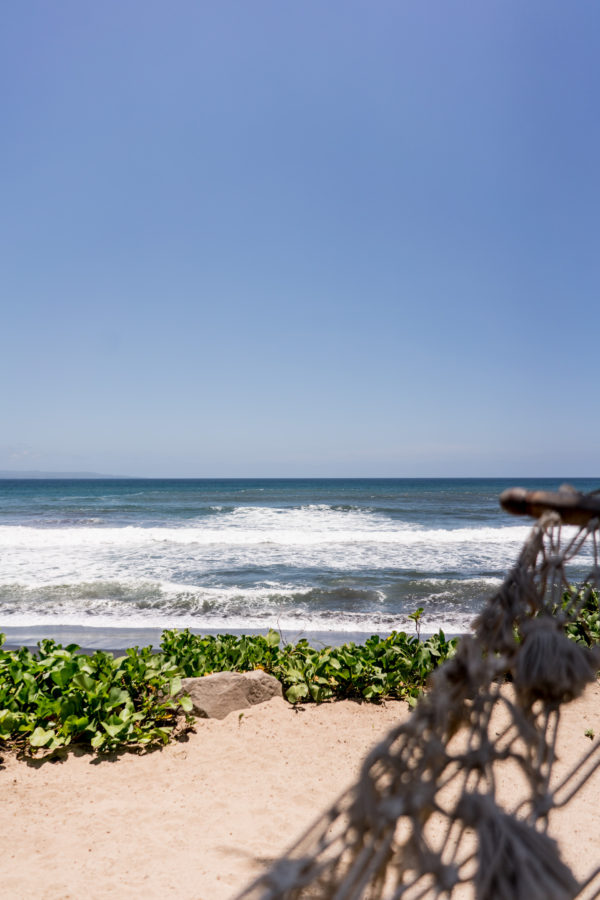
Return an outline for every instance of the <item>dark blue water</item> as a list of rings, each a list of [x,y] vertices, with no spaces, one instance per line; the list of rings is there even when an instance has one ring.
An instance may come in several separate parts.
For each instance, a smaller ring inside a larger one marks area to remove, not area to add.
[[[511,518],[498,507],[498,494],[511,484],[555,490],[565,479],[434,479],[170,480],[0,480],[0,629],[17,638],[26,633],[65,634],[65,626],[78,636],[88,628],[95,644],[141,641],[171,626],[206,630],[251,631],[277,627],[295,635],[320,633],[333,638],[411,627],[407,615],[422,605],[426,630],[463,631],[514,560],[530,526],[526,520]],[[572,480],[582,491],[598,488],[600,481]]]

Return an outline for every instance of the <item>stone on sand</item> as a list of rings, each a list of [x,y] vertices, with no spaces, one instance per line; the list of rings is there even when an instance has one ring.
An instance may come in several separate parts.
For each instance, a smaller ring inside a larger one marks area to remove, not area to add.
[[[201,677],[182,678],[182,693],[188,693],[192,701],[194,714],[199,717],[221,719],[225,718],[229,713],[265,702],[275,697],[282,697],[282,685],[277,679],[262,670],[258,669],[247,673],[229,672],[220,672]]]

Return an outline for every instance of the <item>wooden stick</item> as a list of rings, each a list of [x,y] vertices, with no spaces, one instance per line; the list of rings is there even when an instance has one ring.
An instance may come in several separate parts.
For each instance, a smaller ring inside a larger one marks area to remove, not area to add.
[[[522,488],[513,488],[505,490],[500,496],[500,503],[503,509],[514,515],[526,515],[538,518],[551,509],[558,513],[565,524],[584,526],[588,524],[592,518],[600,517],[600,493],[583,494],[568,486],[562,486],[558,492],[534,491],[528,491]]]

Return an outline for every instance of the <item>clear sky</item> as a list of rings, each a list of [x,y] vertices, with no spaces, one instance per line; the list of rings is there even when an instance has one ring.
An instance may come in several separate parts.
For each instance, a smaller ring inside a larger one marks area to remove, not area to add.
[[[599,355],[600,317],[600,3],[562,0],[362,0],[102,0],[30,0],[3,5],[0,30],[0,173],[1,369],[0,469],[89,470],[115,474],[178,476],[245,475],[600,475]]]

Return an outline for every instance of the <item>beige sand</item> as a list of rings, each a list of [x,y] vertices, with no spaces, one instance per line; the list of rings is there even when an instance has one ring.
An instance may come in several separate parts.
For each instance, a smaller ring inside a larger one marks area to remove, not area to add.
[[[169,897],[220,900],[234,896],[271,859],[281,853],[356,776],[361,759],[372,744],[407,712],[406,704],[389,703],[382,707],[346,702],[307,707],[298,713],[279,699],[220,721],[200,720],[189,740],[142,757],[128,754],[100,763],[88,755],[70,755],[66,761],[31,766],[5,755],[1,774],[0,831],[2,851],[0,898],[22,898],[150,898]],[[580,877],[600,862],[600,776],[597,772],[583,793],[553,819],[553,831],[560,839],[564,856]],[[566,708],[560,743],[561,768],[565,770],[590,748],[587,729],[600,733],[600,688],[594,684],[582,699]]]

